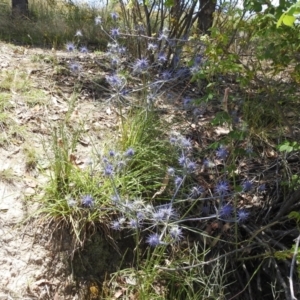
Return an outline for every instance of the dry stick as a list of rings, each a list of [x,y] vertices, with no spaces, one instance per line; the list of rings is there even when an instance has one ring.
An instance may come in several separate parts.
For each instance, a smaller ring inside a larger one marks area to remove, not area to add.
[[[295,248],[291,264],[289,280],[290,290],[292,300],[297,300],[297,299],[294,294],[293,280],[292,276],[293,277],[294,268],[296,260],[296,257],[298,253],[298,249],[300,240],[300,235],[295,239],[296,245],[295,243]]]
[[[272,261],[276,271],[276,276],[284,290],[286,298],[286,299],[290,299],[289,296],[288,289],[286,283],[283,278],[280,271],[279,267],[275,259],[271,258],[271,262]]]

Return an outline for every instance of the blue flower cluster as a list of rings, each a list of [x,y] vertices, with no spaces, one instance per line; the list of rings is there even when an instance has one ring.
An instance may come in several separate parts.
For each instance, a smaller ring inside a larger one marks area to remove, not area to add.
[[[97,169],[98,162],[94,166],[93,162],[89,162],[87,166],[91,169],[90,171],[91,177],[98,173],[102,171],[102,176],[107,177],[113,180],[113,178],[116,173],[120,173],[124,169],[126,165],[135,153],[134,148],[129,148],[122,153],[110,150],[106,156],[99,157],[100,161],[101,169]],[[66,199],[69,208],[77,208],[79,207],[91,209],[95,208],[96,204],[93,196],[89,194],[85,194],[87,195],[82,195],[80,199],[76,201],[72,196],[67,196]],[[118,195],[114,198],[113,202],[117,203],[120,200]]]

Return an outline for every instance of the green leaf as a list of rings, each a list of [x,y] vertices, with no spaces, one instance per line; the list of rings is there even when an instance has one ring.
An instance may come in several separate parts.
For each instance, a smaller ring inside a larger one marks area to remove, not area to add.
[[[285,15],[282,21],[284,24],[290,27],[292,27],[296,19],[296,17],[287,15]]]

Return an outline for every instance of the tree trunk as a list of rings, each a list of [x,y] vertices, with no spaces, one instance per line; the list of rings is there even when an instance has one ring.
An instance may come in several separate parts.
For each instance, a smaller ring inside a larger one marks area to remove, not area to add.
[[[28,0],[12,0],[12,10],[13,14],[27,15],[28,13]]]
[[[216,9],[216,0],[199,0],[199,4],[200,8],[198,15],[198,28],[201,32],[205,34],[209,34],[209,32],[208,30],[212,27],[213,21],[213,15]]]

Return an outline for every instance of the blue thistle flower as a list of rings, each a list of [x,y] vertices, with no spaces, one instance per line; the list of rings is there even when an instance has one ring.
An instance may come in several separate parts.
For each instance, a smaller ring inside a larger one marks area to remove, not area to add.
[[[119,221],[115,221],[111,222],[111,227],[112,229],[117,231],[121,230],[121,225]]]
[[[152,219],[157,223],[162,222],[164,220],[165,216],[164,211],[160,210],[156,210],[158,211],[154,211],[152,214]]]
[[[223,196],[227,194],[228,194],[229,188],[229,183],[226,181],[220,181],[216,184],[215,188],[215,192],[219,195]]]
[[[172,74],[171,71],[165,70],[167,71],[162,72],[161,76],[163,80],[167,80],[166,81],[171,79],[172,78]]]
[[[192,187],[191,191],[189,195],[190,198],[195,199],[199,197],[199,195],[200,197],[203,192],[204,194],[204,189],[203,187],[198,185],[199,186],[196,186]]]
[[[70,70],[74,73],[79,73],[81,69],[81,65],[79,63],[75,62],[73,63],[71,63],[70,66]]]
[[[112,19],[115,21],[117,20],[119,16],[118,15],[116,12],[113,12],[110,14]]]
[[[120,89],[124,84],[124,82],[123,78],[120,77],[116,75],[112,75],[110,76],[106,76],[106,79],[109,84],[114,88],[116,89]]]
[[[129,227],[135,229],[137,229],[139,226],[139,220],[135,219],[130,219],[129,222]]]
[[[226,159],[228,155],[228,151],[224,146],[220,146],[216,151],[216,156],[221,159],[225,160]]]
[[[266,191],[266,184],[261,184],[258,188],[258,192],[260,192],[261,193]]]
[[[132,148],[128,148],[125,152],[124,155],[127,157],[132,157],[135,153],[133,149]]]
[[[186,170],[187,168],[188,173],[193,173],[196,169],[196,163],[192,161],[188,161],[186,165]]]
[[[247,180],[243,182],[242,186],[243,192],[247,192],[251,190],[253,185],[251,181]]]
[[[86,54],[88,53],[88,51],[87,47],[83,46],[80,48],[80,52]]]
[[[75,51],[76,48],[74,44],[70,42],[69,41],[66,45],[66,48],[68,52],[72,52]]]
[[[173,137],[171,137],[170,140],[170,144],[175,145],[177,142],[177,138]]]
[[[118,49],[118,53],[122,55],[126,53],[126,48],[124,46],[120,46]]]
[[[185,166],[187,162],[187,157],[183,154],[179,157],[178,161],[181,166]]]
[[[219,216],[222,218],[227,218],[232,214],[233,210],[233,209],[232,205],[228,204],[226,204],[220,208],[219,212]]]
[[[143,72],[147,70],[149,66],[149,64],[147,60],[148,59],[143,58],[141,59],[137,59],[133,67],[134,71],[139,73]]]
[[[104,175],[107,176],[112,176],[114,172],[114,169],[112,165],[110,164],[106,164],[105,168],[104,169]]]
[[[113,38],[117,38],[120,34],[119,28],[114,28],[112,29],[111,30],[111,35]]]
[[[159,53],[157,58],[158,62],[162,64],[166,62],[167,60],[167,59],[164,53]]]
[[[140,221],[145,219],[145,217],[146,217],[144,212],[142,211],[138,211],[136,215],[138,220]]]
[[[169,233],[173,240],[177,242],[178,241],[180,241],[183,237],[182,229],[178,226],[173,226],[169,229]]]
[[[155,247],[161,244],[160,238],[158,234],[156,233],[152,233],[154,234],[150,234],[147,239],[147,243],[151,246],[149,247]]]
[[[109,150],[109,155],[110,157],[114,157],[116,155],[114,151],[113,150]]]
[[[182,177],[178,176],[176,176],[174,180],[175,186],[178,187],[181,183],[183,179]]]
[[[163,213],[164,217],[162,217],[166,220],[167,219],[173,219],[178,217],[178,216],[177,212],[173,209],[172,205],[168,204],[164,204],[166,205],[161,205],[159,209],[159,211],[161,211]]]
[[[181,146],[184,148],[191,148],[192,145],[190,139],[182,138],[180,142],[181,142]]]
[[[169,167],[167,171],[167,172],[170,176],[174,176],[175,174],[175,169],[171,167]]]
[[[118,66],[119,62],[119,60],[118,59],[114,57],[114,58],[111,59],[111,64],[113,67]]]
[[[237,221],[241,223],[245,222],[248,218],[249,216],[251,214],[244,209],[240,209],[237,213]]]
[[[94,200],[92,196],[90,195],[86,195],[82,196],[81,202],[84,207],[86,207],[91,208],[94,204]]]
[[[149,43],[147,49],[147,50],[151,51],[155,51],[158,47],[158,45],[153,43]]]

